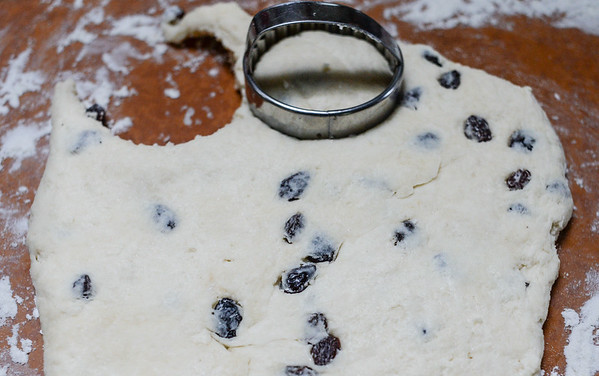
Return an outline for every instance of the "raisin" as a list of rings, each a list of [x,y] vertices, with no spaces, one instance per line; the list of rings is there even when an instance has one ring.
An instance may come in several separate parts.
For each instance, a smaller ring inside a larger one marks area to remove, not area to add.
[[[285,369],[285,376],[319,376],[318,372],[307,366],[287,366]]]
[[[104,127],[108,127],[107,122],[106,112],[105,108],[97,104],[93,104],[93,105],[86,109],[86,115],[100,122]]]
[[[311,249],[310,253],[306,256],[305,260],[314,263],[327,262],[331,262],[335,259],[336,253],[336,249],[327,238],[317,235],[312,240],[311,245]]]
[[[467,138],[479,142],[487,142],[492,140],[492,133],[489,126],[488,122],[483,118],[475,115],[470,115],[464,123],[464,133]]]
[[[512,133],[508,142],[508,146],[511,148],[516,148],[525,151],[532,151],[535,143],[536,139],[529,134],[521,130],[517,130]]]
[[[455,70],[452,70],[441,75],[438,79],[439,84],[443,87],[449,89],[456,89],[460,86],[461,82],[461,73]]]
[[[508,209],[509,212],[513,212],[524,215],[527,214],[529,214],[529,211],[527,207],[522,204],[518,203],[514,204],[512,204]]]
[[[420,99],[422,93],[422,89],[420,87],[416,87],[416,88],[410,90],[404,93],[402,98],[401,101],[401,105],[405,107],[417,110],[417,106]]]
[[[313,313],[309,318],[307,322],[306,335],[305,339],[307,343],[313,345],[317,343],[329,335],[328,330],[328,323],[326,318],[324,314],[320,313]]]
[[[236,337],[238,328],[243,318],[242,316],[240,307],[238,303],[232,299],[228,298],[221,298],[215,305],[212,313],[216,319],[215,333],[220,337],[229,339],[235,337]]]
[[[91,279],[88,274],[83,274],[74,282],[72,286],[75,291],[78,298],[88,300],[92,298],[93,294],[93,288]]]
[[[507,186],[508,186],[509,190],[521,190],[530,182],[531,178],[531,174],[529,170],[525,169],[518,169],[518,170],[509,175],[505,181]]]
[[[309,286],[310,280],[314,277],[316,270],[316,266],[312,264],[306,264],[290,270],[284,273],[278,286],[286,293],[292,294],[299,293],[303,291]]]
[[[443,66],[441,62],[440,61],[438,56],[429,51],[424,51],[423,56],[426,60],[433,64],[439,66],[437,67],[441,67]]]
[[[318,329],[316,330],[320,331],[328,332],[328,323],[326,317],[323,313],[313,313],[308,320],[308,324],[313,328]]]
[[[103,143],[100,135],[98,132],[90,130],[85,130],[80,133],[77,142],[71,147],[70,152],[73,154],[78,154],[88,147],[92,145],[97,145]]]
[[[394,245],[396,246],[400,243],[405,240],[405,238],[414,232],[416,228],[414,223],[410,220],[404,220],[401,225],[400,228],[395,231],[393,239],[394,239]]]
[[[176,228],[177,224],[177,219],[175,214],[172,210],[165,206],[160,204],[156,204],[154,208],[154,220],[156,224],[160,227],[160,231],[164,233],[170,232]]]
[[[445,255],[440,253],[433,257],[434,264],[438,267],[442,269],[446,267],[447,267],[447,260]]]
[[[312,346],[310,352],[315,364],[321,366],[329,364],[336,356],[341,347],[340,339],[332,335],[328,335],[328,336]]]
[[[285,199],[288,201],[293,201],[298,200],[303,193],[307,186],[309,182],[310,178],[310,174],[305,171],[301,171],[293,174],[281,181],[278,194],[280,198]]]
[[[440,143],[440,137],[435,134],[431,132],[425,132],[427,133],[419,134],[417,137],[417,142],[423,147],[427,149],[434,149],[438,147]]]
[[[304,226],[304,216],[298,212],[290,217],[286,222],[284,226],[284,239],[287,243],[291,244],[294,238],[303,230]]]
[[[163,16],[163,21],[166,22],[171,25],[176,25],[185,15],[186,14],[184,10],[178,6],[171,6],[166,9],[166,10]]]
[[[566,197],[570,197],[571,193],[566,182],[560,181],[556,181],[552,183],[551,183],[546,186],[546,189],[548,192],[561,194],[562,196]]]

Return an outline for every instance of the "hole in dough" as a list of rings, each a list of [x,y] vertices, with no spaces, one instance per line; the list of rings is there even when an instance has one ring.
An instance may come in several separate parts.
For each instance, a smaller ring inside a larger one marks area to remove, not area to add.
[[[235,86],[235,80],[230,61],[230,53],[214,37],[202,36],[185,40],[181,45],[170,45],[162,60],[148,59],[140,62],[129,75],[130,82],[129,87],[134,88],[137,94],[124,99],[119,107],[108,109],[109,115],[114,119],[129,117],[133,124],[127,131],[117,134],[121,138],[132,141],[137,144],[156,144],[163,145],[169,142],[176,144],[187,142],[199,135],[210,135],[230,122],[234,113],[241,103],[241,97]]]

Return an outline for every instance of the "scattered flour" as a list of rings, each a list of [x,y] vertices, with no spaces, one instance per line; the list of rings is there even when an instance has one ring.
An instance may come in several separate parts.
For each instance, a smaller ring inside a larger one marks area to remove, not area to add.
[[[595,269],[590,269],[586,274],[585,280],[585,284],[587,292],[587,295],[590,296],[594,294],[599,294],[599,270]]]
[[[438,28],[445,29],[463,25],[474,27],[480,27],[488,24],[496,25],[500,23],[502,16],[521,15],[538,18],[548,18],[553,26],[560,28],[578,28],[590,34],[599,35],[599,7],[596,0],[579,0],[575,1],[555,0],[448,0],[441,1],[432,0],[415,0],[408,3],[386,8],[383,15],[387,19],[395,17],[414,24],[426,29],[433,29]]]
[[[34,92],[40,90],[41,86],[45,81],[45,78],[41,71],[35,71],[25,72],[25,68],[28,62],[32,50],[30,46],[16,57],[10,59],[7,67],[3,68],[0,72],[0,115],[6,115],[9,111],[9,106],[16,109],[20,104],[20,96],[28,92]]]
[[[151,54],[143,54],[128,42],[125,42],[120,44],[115,48],[102,54],[102,60],[109,70],[126,75],[130,73],[129,62],[130,57],[139,60],[145,60],[151,57]]]
[[[13,362],[21,364],[27,364],[30,354],[32,350],[32,341],[29,339],[19,339],[19,335],[18,331],[20,326],[15,324],[12,329],[12,337],[7,337],[7,342],[10,347],[10,356]]]
[[[96,71],[94,81],[86,80],[82,77],[78,77],[78,75],[74,75],[77,79],[77,92],[81,97],[85,105],[89,106],[95,103],[107,108],[111,98],[115,98],[116,100],[114,104],[118,106],[121,99],[137,94],[137,90],[122,85],[118,90],[116,87],[113,79],[111,79],[110,73],[107,68],[103,67]]]
[[[573,309],[566,309],[562,312],[565,322],[566,327],[571,330],[567,345],[564,351],[567,363],[565,372],[565,376],[595,376],[599,370],[599,292],[585,303],[578,314]]]
[[[584,179],[580,177],[578,177],[574,178],[574,179],[577,185],[581,188],[585,189],[584,183]]]
[[[202,110],[206,113],[206,117],[209,119],[213,119],[214,117],[214,115],[210,107],[206,106],[202,106]]]
[[[98,7],[91,10],[79,19],[73,31],[65,37],[61,38],[57,46],[56,51],[60,53],[73,42],[79,42],[85,44],[89,44],[97,38],[97,34],[87,31],[86,27],[90,24],[98,25],[104,22],[104,10],[102,7]]]
[[[119,134],[125,132],[130,129],[133,125],[132,119],[128,117],[119,120],[115,122],[111,129],[112,134]]]
[[[145,42],[150,46],[154,47],[154,56],[159,57],[167,51],[168,47],[167,47],[159,25],[160,23],[160,17],[154,17],[146,15],[139,14],[135,15],[130,15],[114,21],[112,23],[112,29],[108,31],[108,35],[117,36],[115,35],[129,36]]]
[[[219,71],[218,67],[213,67],[208,71],[208,75],[212,77],[217,77],[219,75]]]
[[[3,134],[0,139],[0,170],[4,169],[3,163],[5,159],[10,158],[14,161],[9,172],[13,172],[19,169],[23,160],[36,155],[38,151],[36,145],[39,139],[49,134],[52,127],[49,122],[43,123],[43,125],[26,123],[21,120],[16,127],[10,129]]]
[[[193,124],[193,120],[192,118],[195,113],[195,109],[191,107],[184,106],[181,110],[185,110],[184,118],[183,122],[185,126],[190,126]]]
[[[170,97],[168,98],[176,99],[180,97],[180,92],[178,89],[172,88],[167,88],[169,89],[165,89],[164,92],[165,96]]]
[[[166,78],[166,82],[172,87],[164,90],[165,97],[166,96],[170,98],[175,99],[176,99],[180,97],[180,91],[178,90],[178,86],[176,82],[174,80],[171,73],[169,73]]]
[[[14,319],[17,313],[18,308],[17,303],[13,296],[13,292],[11,286],[9,276],[5,276],[0,279],[0,326],[5,326],[7,319]]]
[[[564,320],[566,330],[570,330],[570,334],[568,339],[568,343],[564,350],[566,361],[566,366],[564,376],[595,376],[599,374],[599,271],[592,269],[586,275],[585,282],[587,294],[591,296],[589,300],[582,306],[579,313],[572,309],[568,308],[564,309],[562,313]],[[550,376],[560,376],[555,367]]]
[[[191,56],[189,59],[181,64],[180,67],[189,69],[191,73],[195,73],[198,69],[203,63],[208,55],[209,54],[205,51],[204,51],[200,53],[201,54]],[[176,69],[174,70],[180,70],[179,66],[174,68]]]

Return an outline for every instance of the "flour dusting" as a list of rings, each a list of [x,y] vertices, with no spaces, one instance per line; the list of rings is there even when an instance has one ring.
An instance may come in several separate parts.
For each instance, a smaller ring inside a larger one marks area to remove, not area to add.
[[[14,363],[25,364],[28,362],[29,356],[32,350],[32,341],[29,339],[19,339],[19,333],[18,333],[20,326],[15,324],[12,329],[12,336],[7,338],[7,341],[10,347],[10,357]]]
[[[154,47],[154,56],[159,57],[166,52],[167,49],[164,38],[159,26],[161,18],[140,14],[124,16],[123,18],[113,21],[112,29],[108,31],[108,35],[117,36],[129,36],[145,42],[150,46]]]
[[[59,54],[68,46],[74,42],[77,42],[85,44],[89,44],[97,38],[97,34],[87,31],[86,28],[89,24],[100,25],[104,20],[104,11],[102,7],[98,7],[91,10],[79,19],[73,31],[63,38],[61,38],[56,49]]]
[[[31,124],[22,121],[15,127],[10,129],[3,134],[0,139],[0,171],[4,166],[3,162],[9,158],[13,160],[13,162],[9,172],[13,172],[19,169],[23,160],[36,155],[38,151],[36,147],[38,140],[50,133],[51,127],[49,122],[40,125],[35,123]]]
[[[595,217],[592,223],[591,224],[591,231],[594,233],[598,233],[599,235],[599,210],[597,210],[595,214]]]
[[[184,118],[183,122],[185,126],[190,126],[193,124],[193,120],[192,118],[195,113],[195,109],[191,107],[185,106],[184,105],[181,109],[185,111]]]
[[[10,59],[7,67],[0,71],[0,115],[6,115],[9,111],[9,106],[13,108],[18,108],[20,104],[20,96],[28,92],[34,92],[40,90],[41,86],[44,82],[45,78],[41,71],[32,71],[26,72],[25,69],[32,51],[31,46],[15,57]]]
[[[12,286],[11,288],[10,280],[8,276],[5,276],[0,279],[0,326],[4,326],[8,319],[14,319],[17,313],[18,308],[17,303],[13,296]]]
[[[115,122],[111,129],[112,134],[119,134],[125,132],[130,129],[133,125],[132,119],[130,117],[126,117],[124,118],[119,120]]]
[[[578,28],[590,34],[599,35],[599,8],[596,0],[581,0],[575,1],[553,0],[448,0],[441,1],[433,0],[415,0],[408,3],[386,8],[383,15],[386,19],[396,17],[425,29],[447,29],[462,25],[474,27],[480,27],[486,25],[499,25],[503,16],[523,15],[528,17],[547,19],[554,26],[560,28]]]
[[[591,296],[581,308],[579,312],[569,308],[564,309],[562,313],[566,330],[571,331],[568,339],[568,343],[564,350],[566,361],[566,366],[564,376],[596,376],[599,372],[599,272],[595,269],[591,269],[586,275],[585,282],[587,293]],[[551,372],[551,376],[560,376],[556,368]]]

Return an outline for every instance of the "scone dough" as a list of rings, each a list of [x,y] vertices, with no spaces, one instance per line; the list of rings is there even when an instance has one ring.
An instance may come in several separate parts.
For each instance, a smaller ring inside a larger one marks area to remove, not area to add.
[[[558,139],[530,90],[447,60],[427,46],[400,43],[406,62],[403,100],[391,117],[366,133],[339,140],[300,141],[274,131],[250,114],[245,98],[230,124],[212,135],[178,145],[146,146],[124,141],[86,115],[71,80],[57,85],[54,98],[50,157],[31,212],[28,242],[44,338],[45,375],[49,376],[92,375],[311,375],[306,367],[323,376],[443,375],[536,376],[543,351],[543,324],[559,263],[554,242],[571,215],[572,203],[566,179],[564,155]],[[163,25],[166,38],[174,43],[201,32],[215,35],[236,56],[235,73],[242,89],[241,59],[249,16],[233,4],[220,4],[191,11],[176,25]],[[323,365],[314,359],[314,346],[327,336],[339,339],[340,349]],[[220,323],[218,301],[229,299],[242,319]],[[289,273],[300,266],[313,273],[301,287],[287,285]],[[322,34],[310,41],[321,49],[333,48],[330,35]],[[326,317],[327,325],[310,325],[317,312]],[[292,45],[283,52],[292,58],[303,51]]]

